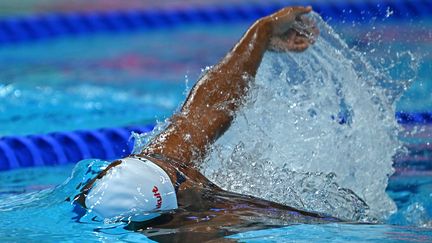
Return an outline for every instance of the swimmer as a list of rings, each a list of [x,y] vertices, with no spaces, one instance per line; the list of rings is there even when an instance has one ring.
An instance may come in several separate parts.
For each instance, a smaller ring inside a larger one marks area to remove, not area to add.
[[[246,230],[259,229],[297,223],[323,223],[338,219],[331,218],[256,198],[225,191],[208,180],[197,168],[206,155],[208,147],[228,129],[250,86],[254,79],[263,57],[265,51],[284,52],[303,52],[315,41],[318,34],[316,26],[304,15],[311,12],[312,7],[288,7],[256,21],[227,55],[220,62],[205,73],[192,89],[180,111],[171,117],[167,128],[151,140],[142,152],[114,162],[83,187],[80,194],[74,198],[77,203],[105,219],[121,215],[130,221],[127,228],[145,233],[151,239],[159,241],[203,241],[216,239]],[[295,28],[298,23],[308,27],[301,30]]]

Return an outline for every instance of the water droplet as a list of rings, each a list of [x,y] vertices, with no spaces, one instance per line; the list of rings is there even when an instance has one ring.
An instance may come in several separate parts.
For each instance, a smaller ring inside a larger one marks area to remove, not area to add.
[[[386,12],[386,16],[385,14],[386,18],[388,18],[395,13],[394,12],[390,7],[387,7]]]

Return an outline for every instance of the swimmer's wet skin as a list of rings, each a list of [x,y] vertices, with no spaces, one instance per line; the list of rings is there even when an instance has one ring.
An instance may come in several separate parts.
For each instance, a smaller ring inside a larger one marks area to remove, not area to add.
[[[80,194],[75,197],[75,201],[84,207],[88,208],[103,218],[110,218],[120,216],[130,221],[128,229],[143,232],[152,239],[159,241],[199,242],[216,239],[246,230],[267,228],[302,223],[325,223],[339,221],[338,219],[302,211],[283,205],[252,197],[224,191],[204,177],[197,169],[206,154],[208,146],[227,130],[250,85],[254,80],[257,70],[266,51],[289,52],[302,52],[312,45],[319,32],[314,24],[303,15],[311,12],[311,7],[287,7],[273,14],[260,19],[253,24],[230,52],[198,81],[187,98],[180,112],[171,117],[169,126],[152,140],[146,148],[139,154],[114,162],[83,188]],[[300,31],[294,27],[299,25],[310,26]]]

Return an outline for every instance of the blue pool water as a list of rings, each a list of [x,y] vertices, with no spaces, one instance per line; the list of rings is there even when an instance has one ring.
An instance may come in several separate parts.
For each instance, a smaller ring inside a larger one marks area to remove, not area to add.
[[[62,130],[70,130],[152,123],[156,120],[162,121],[178,108],[188,90],[201,73],[201,69],[213,64],[224,55],[240,36],[247,25],[227,25],[185,27],[168,31],[156,31],[115,36],[107,35],[62,39],[0,48],[0,119],[2,123],[0,135],[34,134]],[[112,241],[116,240],[139,241],[148,239],[141,234],[124,230],[122,223],[107,224],[82,215],[82,211],[64,200],[74,192],[73,185],[86,167],[83,163],[70,181],[64,182],[70,175],[74,165],[26,169],[0,173],[0,181],[1,241],[80,241]],[[406,127],[399,135],[403,142],[425,147],[417,152],[395,158],[396,173],[390,180],[387,192],[396,204],[399,210],[380,224],[368,225],[356,224],[300,225],[268,230],[247,232],[229,237],[250,242],[271,241],[297,241],[301,242],[320,241],[344,242],[349,240],[358,242],[375,241],[392,242],[396,241],[419,242],[432,241],[432,192],[430,143],[432,139],[431,126]],[[349,28],[335,25],[336,30],[341,32],[350,45],[367,54],[373,64],[379,65],[379,57],[389,49],[380,47],[390,45],[401,53],[409,50],[417,57],[421,56],[417,74],[404,72],[407,61],[402,57],[390,71],[392,75],[408,79],[413,78],[413,83],[397,104],[397,109],[405,111],[432,111],[430,72],[432,60],[427,42],[415,39],[411,41],[394,39],[378,42],[359,41],[360,31],[353,34]],[[386,23],[376,23],[377,28],[382,27],[386,30],[399,30],[399,23]],[[429,24],[423,23],[422,27],[413,28],[412,36]],[[361,28],[367,38],[366,25]],[[386,66],[388,60],[383,60],[382,66]]]

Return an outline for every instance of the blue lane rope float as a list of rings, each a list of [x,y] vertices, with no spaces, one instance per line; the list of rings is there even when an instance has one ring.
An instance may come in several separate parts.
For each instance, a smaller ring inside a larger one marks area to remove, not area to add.
[[[91,158],[96,158],[108,160],[116,159],[127,155],[131,153],[133,146],[133,142],[130,138],[132,132],[142,133],[151,131],[155,127],[151,124],[146,126],[142,126],[119,128],[109,128],[87,131],[61,132],[40,135],[18,136],[8,136],[0,138],[0,171],[29,167],[45,166],[60,165],[68,163],[75,163],[81,160]]]
[[[388,0],[326,1],[293,1],[274,1],[262,3],[245,4],[230,6],[206,7],[200,7],[170,10],[139,10],[100,12],[77,12],[42,14],[34,16],[0,18],[0,44],[17,43],[66,36],[86,35],[94,33],[108,32],[112,33],[129,32],[140,30],[157,29],[174,27],[186,24],[199,23],[209,24],[214,23],[226,23],[246,21],[252,21],[275,11],[287,5],[312,5],[317,12],[323,15],[325,19],[353,20],[361,22],[367,21],[372,17],[384,17],[392,12],[391,19],[406,19],[432,17],[432,0],[402,0],[398,1]]]
[[[406,124],[419,125],[432,124],[432,112],[411,113],[408,112],[396,112],[396,119],[399,124]]]
[[[109,128],[87,131],[59,132],[39,135],[19,136],[8,136],[0,138],[0,171],[10,170],[28,167],[47,166],[60,165],[70,163],[75,163],[83,159],[94,158],[109,160],[120,158],[131,153],[134,142],[130,138],[132,132],[142,133],[151,131],[155,127],[151,124],[146,126],[141,126],[121,128]],[[432,112],[414,113],[396,112],[396,120],[401,124],[432,124]]]

